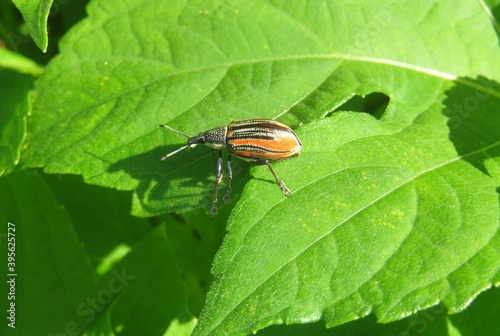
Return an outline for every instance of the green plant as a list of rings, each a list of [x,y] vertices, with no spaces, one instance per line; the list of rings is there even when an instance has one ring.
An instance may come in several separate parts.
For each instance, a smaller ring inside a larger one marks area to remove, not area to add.
[[[16,330],[21,335],[109,335],[245,335],[257,330],[259,335],[442,335],[495,334],[500,290],[491,287],[500,283],[499,185],[500,181],[500,56],[498,21],[499,1],[446,0],[402,1],[242,1],[121,1],[95,0],[88,3],[86,17],[63,34],[58,51],[43,68],[33,62],[34,56],[0,50],[2,117],[0,139],[0,224],[14,223],[16,230]],[[274,118],[293,126],[304,146],[300,157],[273,166],[294,194],[292,198],[283,197],[266,168],[235,160],[234,197],[212,221],[209,214],[214,166],[211,151],[199,146],[160,163],[159,159],[186,140],[157,126],[162,122],[191,135],[233,120],[254,117]],[[36,44],[44,51],[47,47],[46,21],[52,1],[16,1]],[[70,17],[72,2],[58,1],[53,17]],[[8,48],[12,37],[5,25],[0,27]],[[10,278],[4,271],[2,284]],[[2,330],[15,331],[2,323]]]

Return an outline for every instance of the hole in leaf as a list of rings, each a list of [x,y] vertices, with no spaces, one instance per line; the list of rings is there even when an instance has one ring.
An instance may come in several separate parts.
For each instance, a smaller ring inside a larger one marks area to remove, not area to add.
[[[374,92],[370,94],[363,97],[358,95],[354,96],[336,109],[336,111],[346,111],[363,112],[368,113],[374,116],[375,118],[380,119],[387,107],[389,103],[390,98],[385,94],[378,92]]]

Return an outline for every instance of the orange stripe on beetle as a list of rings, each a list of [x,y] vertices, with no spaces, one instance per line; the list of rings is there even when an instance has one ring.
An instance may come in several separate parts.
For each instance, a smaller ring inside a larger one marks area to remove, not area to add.
[[[288,159],[299,155],[302,148],[302,144],[292,129],[281,123],[271,120],[259,119],[236,120],[229,125],[226,140],[228,151],[237,156],[243,159],[252,161],[255,160],[263,160],[278,161]]]
[[[217,211],[217,193],[218,185],[222,178],[222,149],[227,148],[229,153],[227,169],[228,177],[228,190],[223,199],[226,203],[229,198],[231,190],[232,171],[230,163],[231,155],[235,155],[241,159],[261,164],[266,164],[269,168],[279,186],[285,195],[291,196],[291,192],[277,175],[271,167],[270,162],[285,160],[299,155],[302,148],[302,144],[293,130],[286,125],[276,121],[268,119],[245,119],[232,121],[228,126],[218,127],[198,134],[197,136],[191,137],[168,126],[162,124],[161,126],[189,138],[186,145],[162,157],[162,161],[184,149],[193,147],[199,144],[203,144],[217,151],[219,155],[217,166],[213,200],[213,205],[211,211],[213,216]]]

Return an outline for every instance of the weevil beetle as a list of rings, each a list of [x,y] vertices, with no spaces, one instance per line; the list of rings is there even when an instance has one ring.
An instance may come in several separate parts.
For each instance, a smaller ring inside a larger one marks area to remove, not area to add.
[[[302,148],[302,144],[293,130],[284,124],[270,119],[244,119],[232,121],[229,125],[215,128],[202,132],[195,136],[191,137],[164,124],[158,125],[188,138],[187,144],[161,158],[162,161],[187,148],[192,148],[199,144],[203,144],[218,152],[218,157],[216,167],[216,177],[214,181],[213,204],[210,212],[214,216],[217,212],[217,196],[218,186],[222,179],[222,151],[225,147],[229,152],[227,165],[228,183],[228,190],[223,199],[225,203],[229,199],[231,191],[232,171],[230,162],[232,154],[241,159],[259,164],[266,164],[269,168],[281,190],[286,196],[291,196],[291,192],[277,175],[271,166],[271,162],[284,160],[298,156]]]

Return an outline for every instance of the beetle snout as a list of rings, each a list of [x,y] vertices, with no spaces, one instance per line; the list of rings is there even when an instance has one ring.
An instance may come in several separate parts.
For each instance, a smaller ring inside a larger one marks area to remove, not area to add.
[[[206,142],[205,138],[203,133],[200,133],[199,135],[192,137],[188,140],[188,145],[192,147],[197,145],[198,144],[205,144]]]

